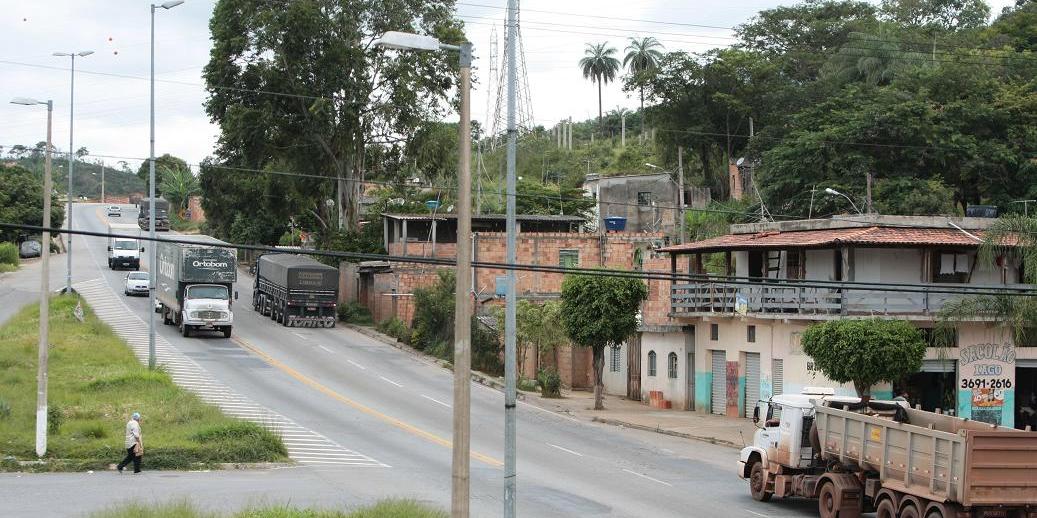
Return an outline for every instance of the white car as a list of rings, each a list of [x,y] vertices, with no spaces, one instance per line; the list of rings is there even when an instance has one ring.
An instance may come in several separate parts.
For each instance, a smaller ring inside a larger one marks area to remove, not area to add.
[[[121,217],[122,212],[120,206],[112,205],[107,208],[107,216]]]
[[[145,295],[149,293],[149,276],[148,272],[138,272],[140,271],[128,273],[125,279],[124,291],[125,295]]]

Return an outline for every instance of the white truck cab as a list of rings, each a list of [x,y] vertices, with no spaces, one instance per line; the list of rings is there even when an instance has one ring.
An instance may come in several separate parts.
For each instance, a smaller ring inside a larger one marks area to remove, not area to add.
[[[211,330],[219,329],[229,336],[233,322],[232,303],[230,290],[226,286],[215,284],[193,284],[186,287],[183,300],[182,314],[181,318],[185,328],[189,327],[194,329]]]
[[[137,236],[140,232],[136,225],[117,223],[108,223],[108,230],[109,234],[107,248],[109,269],[126,268],[139,271],[141,260],[141,253],[144,249],[139,240],[130,236]],[[122,237],[112,237],[117,235]]]

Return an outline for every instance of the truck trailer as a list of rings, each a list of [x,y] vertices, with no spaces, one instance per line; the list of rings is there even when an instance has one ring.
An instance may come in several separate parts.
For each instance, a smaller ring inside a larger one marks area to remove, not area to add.
[[[193,331],[209,330],[222,332],[225,338],[231,337],[233,321],[232,304],[237,295],[233,288],[237,273],[235,250],[225,247],[227,243],[205,235],[178,235],[176,239],[190,241],[185,243],[157,242],[157,253],[156,296],[159,304],[155,311],[161,313],[164,325],[177,325],[184,337],[190,336]]]
[[[150,220],[150,211],[154,206],[155,212],[155,231],[168,231],[170,227],[168,214],[169,206],[169,202],[161,197],[155,199],[149,198],[142,198],[139,203],[138,226],[143,230],[149,230]]]
[[[878,518],[1037,518],[1037,434],[912,408],[904,401],[870,401],[863,404],[859,398],[835,397],[831,389],[804,394],[778,395],[757,404],[753,420],[764,425],[755,433],[753,445],[742,449],[737,475],[749,480],[751,496],[765,502],[773,496],[817,499],[820,517],[858,518],[862,513],[875,512]]]
[[[257,261],[253,297],[253,306],[256,311],[287,327],[334,327],[336,323],[339,273],[337,269],[323,264],[307,256],[284,253],[272,253],[260,256]]]
[[[108,222],[108,236],[107,241],[108,265],[110,269],[125,268],[139,270],[141,253],[144,249],[136,237],[115,237],[111,235],[128,236],[139,236],[140,230],[137,225],[130,223],[114,223]]]

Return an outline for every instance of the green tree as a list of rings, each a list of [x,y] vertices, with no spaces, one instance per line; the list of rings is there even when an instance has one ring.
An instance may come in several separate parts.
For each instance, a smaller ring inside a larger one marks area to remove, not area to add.
[[[883,0],[880,5],[882,17],[905,27],[922,28],[931,30],[954,31],[977,28],[985,25],[990,15],[990,7],[984,0]]]
[[[518,301],[516,308],[516,325],[517,361],[519,366],[523,365],[527,354],[531,350],[536,350],[540,355],[547,354],[554,354],[554,365],[557,366],[559,359],[557,355],[558,348],[566,343],[567,339],[564,331],[558,324],[561,318],[562,304],[558,301],[547,301],[539,303],[524,299]],[[498,308],[495,312],[498,323],[498,329],[503,330],[505,318],[504,308]]]
[[[430,286],[414,290],[414,310],[411,345],[432,355],[448,361],[453,361],[455,307],[456,299],[455,295],[456,277],[452,270],[444,270],[439,273],[437,282]],[[471,341],[472,367],[477,370],[495,375],[502,373],[500,342],[497,336],[485,328],[473,317],[471,321]]]
[[[897,215],[955,215],[955,209],[953,201],[954,192],[937,179],[929,180],[910,178],[895,178],[887,180],[881,179],[875,182],[875,208],[879,213]]]
[[[635,278],[599,275],[565,275],[561,289],[562,310],[560,315],[562,327],[573,345],[592,348],[595,374],[594,380],[595,410],[603,410],[603,384],[604,350],[606,346],[623,344],[638,328],[637,315],[640,305],[648,296],[648,289],[644,282]]]
[[[155,158],[155,176],[156,196],[162,195],[163,176],[164,172],[174,170],[189,169],[188,164],[182,159],[167,153]],[[140,179],[144,181],[146,190],[148,188],[147,184],[150,176],[150,164],[149,160],[143,160],[136,173]]]
[[[801,342],[804,351],[827,378],[839,383],[852,383],[857,393],[865,403],[870,400],[872,387],[879,382],[892,382],[921,369],[927,343],[918,329],[906,321],[878,319],[863,320],[834,320],[812,325],[803,333]]]
[[[4,168],[0,175],[0,222],[40,226],[43,222],[43,187],[37,176],[31,170],[18,166]],[[51,227],[62,227],[64,214],[64,203],[56,194],[51,201]],[[28,235],[25,231],[2,229],[0,233],[0,241],[17,241],[18,235]]]
[[[521,214],[586,216],[595,205],[595,201],[591,198],[584,196],[584,191],[577,188],[565,188],[556,184],[542,184],[538,182],[528,180],[524,178],[516,184],[516,213]]]
[[[643,37],[639,38],[630,38],[629,43],[625,50],[626,54],[623,61],[623,66],[627,68],[629,73],[634,79],[635,83],[639,83],[640,99],[640,110],[644,112],[644,81],[658,70],[659,62],[662,57],[662,53],[659,49],[663,48],[662,44],[654,37]],[[642,133],[644,131],[644,118],[641,122]]]
[[[188,168],[179,168],[175,169],[164,169],[162,177],[161,190],[163,197],[169,201],[172,207],[178,215],[182,216],[187,207],[191,196],[197,195],[200,191],[198,179],[194,175]]]
[[[614,57],[617,51],[614,47],[609,47],[607,42],[595,44],[587,44],[585,51],[585,57],[579,61],[580,68],[585,79],[589,79],[598,85],[599,114],[598,119],[599,127],[602,123],[602,86],[614,80],[620,67],[620,61]]]

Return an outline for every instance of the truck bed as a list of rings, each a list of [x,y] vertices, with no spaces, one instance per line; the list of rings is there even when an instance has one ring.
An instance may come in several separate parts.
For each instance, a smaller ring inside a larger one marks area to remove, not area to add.
[[[337,269],[319,262],[309,257],[293,254],[279,253],[261,255],[257,264],[257,280],[261,282],[265,281],[289,291],[338,292],[339,273]]]

